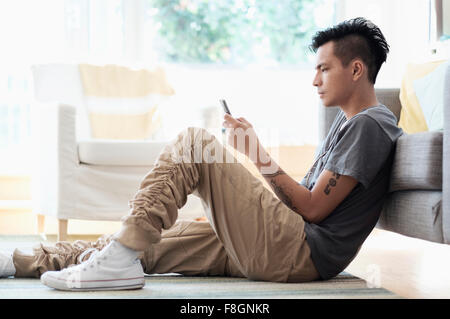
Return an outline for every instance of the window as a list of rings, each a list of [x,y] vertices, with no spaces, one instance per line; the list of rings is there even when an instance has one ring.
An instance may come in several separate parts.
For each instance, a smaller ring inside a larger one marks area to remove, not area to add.
[[[194,125],[220,127],[221,123],[218,98],[226,98],[234,115],[246,117],[255,127],[264,145],[296,145],[317,143],[317,109],[318,101],[312,88],[312,65],[314,57],[308,47],[312,36],[317,30],[334,23],[335,0],[283,0],[277,1],[231,0],[204,1],[200,0],[147,0],[146,5],[143,29],[151,43],[144,54],[165,63],[170,77],[178,90],[174,108],[183,115],[175,119],[171,118],[172,128]],[[192,114],[206,114],[202,117],[193,118]],[[168,135],[176,134],[174,129]]]
[[[324,3],[323,1],[299,0],[260,1],[252,0],[218,0],[214,1],[194,0],[147,0],[146,20],[152,22],[154,33],[154,46],[160,60],[181,63],[211,63],[244,65],[253,64],[278,66],[282,64],[297,65],[307,62],[309,55],[308,47],[312,36],[317,28],[315,11]]]
[[[30,110],[33,94],[33,87],[31,79],[30,65],[39,61],[53,59],[60,54],[63,33],[58,22],[63,19],[61,2],[57,0],[30,1],[22,0],[0,2],[0,37],[3,45],[0,54],[0,166],[1,172],[10,174],[27,172],[29,164],[30,116]]]
[[[143,67],[164,66],[177,94],[168,107],[166,114],[178,114],[164,123],[165,135],[168,139],[188,125],[222,125],[216,113],[219,109],[218,98],[226,98],[234,115],[247,117],[261,133],[261,138],[271,144],[313,144],[317,142],[317,99],[311,84],[313,74],[312,57],[307,48],[312,34],[317,30],[334,23],[335,0],[290,0],[268,1],[246,0],[133,0],[17,0],[0,3],[0,37],[8,49],[0,53],[0,163],[3,170],[27,171],[29,162],[30,115],[33,99],[33,87],[30,68],[32,64],[53,62],[102,64],[112,63]],[[266,138],[264,131],[270,133]]]

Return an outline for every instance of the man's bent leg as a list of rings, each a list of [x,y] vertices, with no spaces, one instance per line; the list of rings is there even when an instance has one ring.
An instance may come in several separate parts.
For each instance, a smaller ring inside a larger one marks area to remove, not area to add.
[[[227,254],[242,274],[251,279],[275,281],[305,281],[317,279],[318,275],[310,258],[304,232],[304,222],[301,216],[293,212],[277,198],[255,177],[228,152],[213,136],[203,129],[189,128],[178,135],[177,139],[166,147],[161,153],[154,168],[144,179],[138,192],[132,202],[131,213],[123,219],[124,225],[115,238],[124,245],[136,250],[145,250],[151,245],[159,242],[161,238],[161,230],[170,228],[177,218],[177,210],[185,204],[188,195],[194,192],[202,199],[208,220]]]

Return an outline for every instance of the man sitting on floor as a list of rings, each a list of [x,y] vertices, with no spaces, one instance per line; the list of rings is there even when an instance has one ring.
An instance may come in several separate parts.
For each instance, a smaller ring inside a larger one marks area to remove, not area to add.
[[[37,277],[47,286],[63,290],[97,290],[142,288],[145,284],[144,273],[178,273],[189,275],[236,276],[257,280],[281,282],[302,282],[332,278],[341,272],[350,263],[377,222],[388,188],[390,172],[396,141],[402,133],[392,112],[377,101],[374,86],[378,72],[385,61],[389,48],[379,28],[363,18],[356,18],[319,32],[314,36],[311,47],[317,53],[316,72],[313,82],[324,106],[339,106],[340,110],[314,164],[305,178],[299,183],[286,174],[269,155],[260,143],[251,124],[245,119],[225,115],[223,125],[228,131],[228,143],[251,159],[272,188],[276,196],[243,166],[232,160],[233,156],[213,136],[203,129],[189,128],[181,132],[161,153],[154,168],[145,176],[136,195],[130,202],[130,213],[123,218],[123,226],[117,233],[94,242],[77,241],[73,243],[59,242],[52,246],[39,245],[30,256],[16,249],[12,256],[4,255],[0,258],[0,276]],[[207,222],[177,221],[177,212],[185,203],[190,193],[198,195],[204,204]]]

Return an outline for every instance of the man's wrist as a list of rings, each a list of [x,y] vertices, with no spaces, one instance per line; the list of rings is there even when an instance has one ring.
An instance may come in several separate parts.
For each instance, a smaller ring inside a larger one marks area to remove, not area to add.
[[[270,167],[272,164],[272,159],[269,153],[259,144],[258,145],[257,154],[256,158],[252,159],[253,162],[258,169],[260,172],[262,167]]]

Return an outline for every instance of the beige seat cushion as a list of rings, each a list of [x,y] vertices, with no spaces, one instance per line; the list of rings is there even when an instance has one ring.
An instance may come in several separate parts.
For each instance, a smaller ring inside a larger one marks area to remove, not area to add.
[[[111,140],[92,140],[88,141],[80,141],[78,144],[78,149],[79,159],[81,163],[94,165],[119,166],[149,166],[153,165],[159,154],[167,143],[168,142],[144,141],[128,141],[121,140],[117,141]]]

